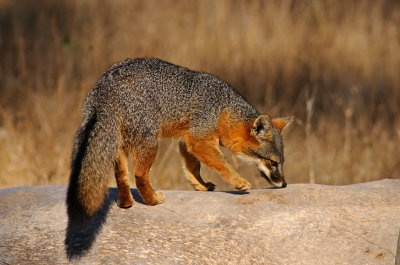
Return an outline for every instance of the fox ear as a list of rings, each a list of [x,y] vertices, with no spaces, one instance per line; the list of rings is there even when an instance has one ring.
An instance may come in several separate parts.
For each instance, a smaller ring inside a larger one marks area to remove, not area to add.
[[[290,117],[285,117],[272,119],[271,123],[276,126],[279,131],[282,132],[284,128],[285,127],[289,124],[294,120],[294,117],[292,116],[288,116]]]
[[[259,115],[261,116],[257,117],[253,123],[251,131],[251,135],[252,135],[259,139],[270,139],[273,135],[272,136],[272,131],[271,118],[267,115]]]

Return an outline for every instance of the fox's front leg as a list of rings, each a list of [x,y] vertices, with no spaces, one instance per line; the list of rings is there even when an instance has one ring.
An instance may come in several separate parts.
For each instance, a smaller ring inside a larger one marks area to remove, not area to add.
[[[250,189],[250,184],[243,178],[239,176],[239,174],[234,171],[224,158],[222,153],[219,147],[219,142],[217,138],[207,139],[199,139],[195,137],[187,137],[186,144],[189,151],[197,157],[200,161],[221,174],[225,180],[232,184],[236,189],[243,191]]]
[[[215,188],[215,184],[208,182],[207,183],[201,178],[200,173],[200,163],[198,159],[192,154],[187,150],[187,146],[184,142],[180,142],[179,145],[180,154],[181,154],[183,160],[184,166],[185,175],[195,190],[202,191],[213,191]]]

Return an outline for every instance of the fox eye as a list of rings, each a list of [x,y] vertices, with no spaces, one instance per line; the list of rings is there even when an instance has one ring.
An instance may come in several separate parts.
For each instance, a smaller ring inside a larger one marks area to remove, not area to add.
[[[270,160],[271,166],[276,167],[278,167],[278,163],[276,161]]]

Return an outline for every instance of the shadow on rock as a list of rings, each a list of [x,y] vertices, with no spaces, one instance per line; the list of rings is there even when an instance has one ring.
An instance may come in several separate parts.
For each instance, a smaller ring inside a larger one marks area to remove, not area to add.
[[[66,237],[65,242],[66,254],[69,260],[78,259],[84,255],[89,251],[93,244],[105,221],[111,205],[116,202],[117,198],[117,192],[110,190],[108,195],[99,211],[91,218],[82,222],[75,222],[69,218],[67,227],[66,232]]]
[[[226,191],[219,191],[217,192],[229,193],[227,194],[241,195],[245,195],[251,193],[248,191],[238,191],[232,190],[228,190]]]
[[[227,190],[223,191],[218,191],[216,192],[220,192],[236,195],[246,195],[251,193],[251,190],[249,191],[230,190]],[[262,189],[272,190],[279,189],[285,189],[281,187],[276,187],[272,186],[274,187],[267,187]]]
[[[117,202],[118,198],[118,193],[116,188],[110,188],[108,194],[108,195],[99,211],[91,218],[82,222],[75,222],[69,218],[67,227],[66,232],[66,237],[65,242],[66,254],[69,260],[73,260],[78,259],[85,255],[91,248],[104,223],[105,223],[107,216],[111,206]],[[145,204],[141,197],[137,189],[131,189],[131,193],[135,201],[138,203]]]

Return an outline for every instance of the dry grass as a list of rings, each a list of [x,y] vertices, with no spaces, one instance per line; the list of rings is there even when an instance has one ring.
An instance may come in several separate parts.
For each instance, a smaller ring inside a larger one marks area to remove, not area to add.
[[[232,84],[262,111],[275,116],[293,114],[298,118],[284,135],[286,159],[285,169],[288,182],[308,182],[310,173],[314,174],[316,183],[345,184],[379,179],[400,177],[400,26],[400,4],[396,1],[210,1],[99,1],[58,1],[42,0],[39,6],[34,0],[18,1],[0,0],[0,112],[0,187],[66,183],[69,175],[68,164],[74,133],[80,122],[80,108],[86,93],[110,65],[126,57],[157,57],[195,69],[213,73]],[[153,186],[162,189],[190,189],[183,176],[176,145],[164,140],[157,159],[151,171]],[[254,169],[233,159],[231,164],[256,187],[267,186]],[[215,173],[205,168],[203,173],[223,188],[232,188],[219,179]],[[311,112],[306,107],[313,93],[315,98]]]

